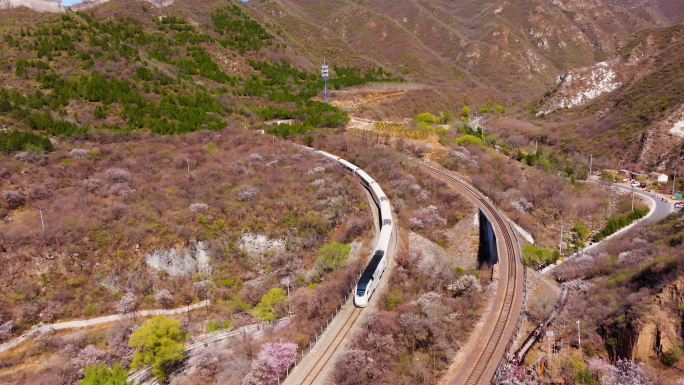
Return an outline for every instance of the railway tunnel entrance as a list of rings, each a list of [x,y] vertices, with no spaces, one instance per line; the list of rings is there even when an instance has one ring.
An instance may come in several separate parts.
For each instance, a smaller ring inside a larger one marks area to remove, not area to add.
[[[485,265],[493,266],[495,264],[499,262],[497,247],[497,240],[491,223],[481,209],[479,211],[479,237],[478,260],[478,265],[480,268]]]

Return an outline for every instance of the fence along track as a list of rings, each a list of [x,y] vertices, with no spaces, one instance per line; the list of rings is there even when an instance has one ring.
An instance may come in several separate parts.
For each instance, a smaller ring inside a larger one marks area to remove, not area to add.
[[[483,378],[487,369],[498,364],[501,358],[494,355],[496,349],[506,342],[504,332],[511,321],[513,303],[516,292],[517,276],[521,273],[516,259],[515,246],[511,235],[506,226],[506,221],[490,202],[483,198],[480,193],[469,185],[464,183],[449,173],[429,165],[420,164],[425,168],[446,178],[455,183],[468,192],[477,200],[476,204],[486,207],[494,220],[500,228],[504,239],[506,255],[509,266],[507,273],[507,280],[503,306],[499,310],[494,330],[489,336],[484,349],[478,358],[475,365],[468,375],[465,384],[472,385],[489,383],[495,380],[488,378]],[[506,343],[506,351],[510,348],[511,342]],[[499,370],[495,374],[495,378],[498,376]]]
[[[355,308],[350,312],[342,327],[337,332],[331,343],[326,348],[324,352],[304,380],[302,384],[313,384],[323,369],[328,363],[331,358],[353,326],[361,313],[362,308]]]

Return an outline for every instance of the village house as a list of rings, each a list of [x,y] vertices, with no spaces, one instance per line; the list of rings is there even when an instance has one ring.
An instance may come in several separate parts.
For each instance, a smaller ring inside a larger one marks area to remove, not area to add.
[[[649,173],[649,178],[654,181],[661,183],[666,183],[668,180],[668,175],[661,173],[656,172],[653,172]]]

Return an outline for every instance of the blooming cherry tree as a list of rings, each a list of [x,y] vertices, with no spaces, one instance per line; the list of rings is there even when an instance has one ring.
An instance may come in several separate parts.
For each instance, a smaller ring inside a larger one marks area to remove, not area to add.
[[[280,342],[264,344],[256,360],[252,364],[251,372],[243,379],[242,384],[247,385],[276,384],[282,376],[289,367],[296,362],[297,352],[297,344],[289,342]]]

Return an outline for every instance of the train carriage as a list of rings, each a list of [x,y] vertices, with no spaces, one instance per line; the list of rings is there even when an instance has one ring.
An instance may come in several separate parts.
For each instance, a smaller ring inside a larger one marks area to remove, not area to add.
[[[351,173],[356,173],[356,171],[360,169],[359,167],[341,158],[338,158],[338,161],[341,166],[347,171]]]
[[[356,173],[360,179],[362,183],[366,188],[371,189],[371,184],[375,182],[374,179],[363,170],[359,168],[359,169],[356,170]]]

